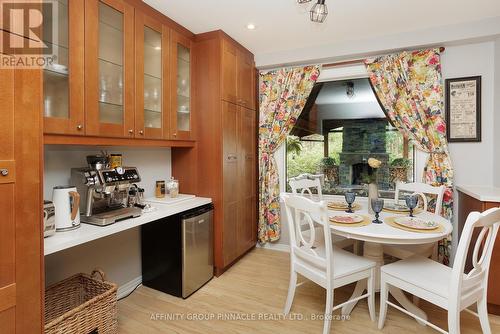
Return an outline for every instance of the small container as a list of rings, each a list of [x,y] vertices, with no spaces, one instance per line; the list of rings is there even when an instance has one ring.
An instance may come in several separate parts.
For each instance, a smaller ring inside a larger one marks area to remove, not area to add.
[[[163,180],[159,180],[161,181],[156,181],[155,196],[157,198],[164,198],[165,196],[165,181]]]
[[[110,167],[113,169],[120,167],[122,167],[122,154],[111,154],[110,157]]]
[[[167,189],[171,198],[174,198],[178,196],[179,192],[179,181],[174,179],[173,177],[172,177],[167,184]]]

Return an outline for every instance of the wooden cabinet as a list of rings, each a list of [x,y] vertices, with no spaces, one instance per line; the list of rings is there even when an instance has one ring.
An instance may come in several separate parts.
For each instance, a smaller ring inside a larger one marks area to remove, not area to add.
[[[255,109],[255,85],[254,66],[253,56],[250,52],[238,45],[228,37],[222,39],[222,99],[251,109]]]
[[[171,138],[174,139],[184,140],[192,138],[192,95],[193,91],[192,86],[191,70],[192,66],[192,44],[190,40],[176,32],[172,32],[171,45],[171,101],[170,126]]]
[[[196,127],[197,141],[196,160],[199,164],[197,174],[199,195],[211,197],[214,203],[214,259],[217,275],[221,274],[247,252],[254,247],[257,241],[257,155],[257,110],[242,105],[240,100],[243,84],[238,85],[238,72],[253,72],[253,55],[220,30],[196,36],[194,47],[194,73],[196,92],[195,103],[198,107]],[[249,87],[246,100],[255,100],[255,87]],[[248,58],[244,65],[239,59],[243,59],[244,53]],[[243,71],[242,67],[249,67]]]
[[[59,63],[44,70],[44,81],[45,137],[48,143],[92,144],[96,138],[102,138],[101,144],[114,145],[130,145],[130,139],[169,140],[168,146],[194,146],[186,142],[194,140],[193,124],[192,43],[194,35],[141,2],[132,0],[76,0],[65,2],[57,2],[60,12],[57,30],[59,38],[54,42],[50,36],[44,41],[53,45]],[[138,141],[144,145],[151,145],[152,142]],[[49,16],[45,22],[53,23]]]
[[[41,109],[43,98],[42,85],[43,75],[41,70],[29,69],[16,70],[2,68],[0,72],[0,104],[2,108],[0,114],[0,169],[0,207],[2,215],[0,223],[0,333],[7,334],[41,333],[43,329],[43,280],[42,203],[41,186],[42,172],[42,126],[43,116]]]
[[[119,0],[85,0],[85,93],[86,135],[112,137],[134,137],[134,8],[126,2]]]
[[[493,314],[500,315],[500,289],[496,283],[500,280],[500,233],[497,237],[490,262],[490,266],[488,282],[488,312]],[[495,202],[481,201],[460,191],[459,190],[458,206],[459,210],[458,215],[458,237],[459,239],[467,218],[470,212],[477,211],[482,212],[494,207],[499,207],[500,203]],[[469,249],[465,267],[465,271],[468,272],[472,269],[472,260],[473,246]],[[472,240],[473,244],[479,235],[479,229],[476,229],[473,233]]]
[[[136,23],[135,28],[136,37],[135,39],[136,55],[135,59],[136,75],[136,92],[135,97],[136,101],[135,116],[135,137],[139,138],[154,139],[169,139],[170,83],[169,73],[170,43],[170,31],[168,27],[164,26],[158,21],[149,17],[136,10],[135,19]]]
[[[50,28],[57,30],[57,34],[49,35],[44,35],[44,42],[52,47],[56,60],[53,64],[46,67],[43,72],[44,100],[44,133],[81,135],[85,135],[84,100],[84,17],[84,0],[64,1],[57,2],[58,16],[57,21],[51,17],[52,12],[44,13],[44,24],[54,25]]]
[[[256,197],[255,176],[255,111],[241,107],[223,100],[222,104],[223,174],[223,178],[224,232],[223,236],[224,262],[229,265],[239,256],[255,245],[255,237],[254,230]]]

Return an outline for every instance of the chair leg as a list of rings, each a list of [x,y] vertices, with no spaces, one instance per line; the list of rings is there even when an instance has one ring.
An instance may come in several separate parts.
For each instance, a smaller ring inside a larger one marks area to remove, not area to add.
[[[373,322],[376,321],[375,308],[375,270],[373,267],[370,272],[370,276],[368,279],[368,283],[367,290],[369,295],[368,298],[368,307],[371,321]]]
[[[331,325],[332,316],[333,304],[334,300],[333,296],[334,292],[333,288],[328,288],[327,286],[327,293],[325,310],[324,319],[324,325],[323,334],[329,334]]]
[[[481,326],[483,334],[491,334],[491,330],[488,317],[487,306],[487,301],[486,297],[482,297],[477,303],[477,308]]]
[[[460,334],[460,313],[456,307],[455,307],[448,309],[448,333],[451,334]]]
[[[387,302],[389,289],[388,285],[385,281],[385,278],[383,273],[381,274],[380,291],[380,304],[379,317],[378,328],[381,330],[384,326],[385,321],[387,312]]]
[[[293,302],[294,297],[297,284],[297,273],[291,267],[289,287],[287,298],[285,305],[285,307],[283,312],[286,316],[289,313]]]

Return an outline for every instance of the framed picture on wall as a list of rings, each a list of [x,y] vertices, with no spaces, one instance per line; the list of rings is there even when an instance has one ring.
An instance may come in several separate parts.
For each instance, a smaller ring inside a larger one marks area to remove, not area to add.
[[[445,79],[446,92],[445,96],[446,108],[447,137],[449,142],[481,142],[481,76],[466,77],[449,79]]]

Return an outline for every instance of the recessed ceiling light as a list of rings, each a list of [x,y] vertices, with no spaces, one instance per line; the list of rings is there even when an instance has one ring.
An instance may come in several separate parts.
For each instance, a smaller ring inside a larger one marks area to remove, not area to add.
[[[248,23],[250,24],[247,24],[247,29],[251,30],[255,30],[256,26],[252,23]]]

